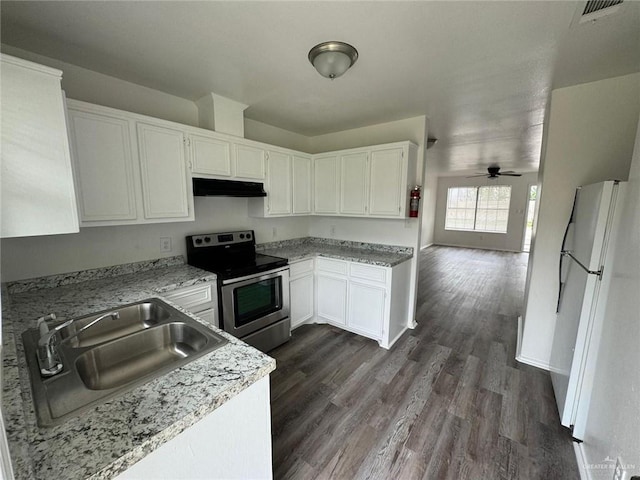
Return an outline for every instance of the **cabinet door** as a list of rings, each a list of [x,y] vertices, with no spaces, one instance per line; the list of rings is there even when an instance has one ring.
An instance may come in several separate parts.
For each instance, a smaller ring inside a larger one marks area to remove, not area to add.
[[[290,281],[290,307],[291,329],[295,328],[313,317],[314,309],[314,287],[313,274],[307,275]]]
[[[142,181],[144,212],[146,218],[177,218],[189,216],[189,203],[186,173],[185,152],[182,132],[162,126],[138,123],[137,128]]]
[[[403,177],[403,148],[400,147],[391,149],[372,151],[371,155],[370,176],[370,205],[369,212],[372,215],[387,216],[400,216],[401,212],[401,206],[405,199],[404,197],[406,188]]]
[[[327,156],[325,157],[318,157],[314,158],[314,172],[313,176],[314,186],[314,214],[338,214],[338,161],[337,156]]]
[[[133,220],[137,217],[135,189],[134,164],[129,120],[76,110],[69,108],[70,134],[75,165],[79,209],[82,222],[100,221]]]
[[[293,177],[292,181],[293,207],[292,214],[310,214],[312,211],[312,177],[311,158],[302,156],[294,155],[292,161],[292,167]]]
[[[61,72],[2,54],[0,71],[1,77],[1,158],[0,193],[1,197],[0,232],[2,237],[28,236],[78,232],[79,228],[68,137],[66,128],[64,100],[61,88]]]
[[[348,283],[346,278],[341,278],[317,274],[317,309],[318,317],[322,317],[325,320],[338,325],[345,325],[346,319],[347,287]]]
[[[258,148],[252,146],[237,144],[236,147],[235,170],[235,177],[251,179],[264,180],[265,178],[265,150]]]
[[[211,325],[219,328],[219,322],[218,318],[217,309],[211,308],[194,314],[206,322]]]
[[[278,152],[268,152],[267,167],[267,189],[268,215],[284,215],[291,214],[291,156]]]
[[[340,156],[340,213],[350,215],[365,215],[367,208],[367,174],[368,154],[364,151]]]
[[[383,287],[369,285],[351,281],[349,287],[348,327],[353,330],[371,338],[378,339],[382,338],[382,331],[385,313],[385,307],[386,289]]]
[[[230,143],[225,141],[198,135],[190,135],[192,170],[193,174],[203,174],[221,176],[227,177],[231,176],[231,166]]]

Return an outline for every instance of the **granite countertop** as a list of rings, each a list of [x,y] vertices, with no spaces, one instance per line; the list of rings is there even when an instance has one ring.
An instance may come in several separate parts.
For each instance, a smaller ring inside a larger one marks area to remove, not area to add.
[[[263,254],[287,258],[290,262],[316,256],[325,257],[387,267],[392,267],[411,259],[413,255],[413,248],[409,247],[376,244],[346,241],[313,237],[304,238],[270,243],[260,245],[256,248]]]
[[[20,335],[24,330],[35,326],[38,317],[54,312],[60,319],[79,316],[152,297],[161,297],[161,293],[216,279],[211,273],[176,262],[172,264],[152,265],[153,269],[135,268],[116,268],[105,273],[104,269],[46,278],[40,281],[17,282],[3,289],[2,307],[3,337],[3,412],[13,466],[16,479],[87,478],[101,479],[114,477],[155,449],[204,417],[246,388],[275,369],[275,363],[273,359],[220,330],[214,330],[229,340],[228,344],[184,366],[52,428],[39,428],[36,422],[24,352]],[[167,302],[198,321],[203,322],[177,305]]]

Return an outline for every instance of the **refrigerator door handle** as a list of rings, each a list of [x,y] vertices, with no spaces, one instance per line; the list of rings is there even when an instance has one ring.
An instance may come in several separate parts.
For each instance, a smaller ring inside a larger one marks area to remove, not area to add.
[[[595,270],[590,270],[585,266],[569,251],[563,250],[560,255],[571,257],[570,258],[574,260],[578,266],[580,266],[583,270],[589,274],[598,275],[600,281],[601,280],[602,280],[603,271],[604,267],[601,267],[600,270],[594,271]]]

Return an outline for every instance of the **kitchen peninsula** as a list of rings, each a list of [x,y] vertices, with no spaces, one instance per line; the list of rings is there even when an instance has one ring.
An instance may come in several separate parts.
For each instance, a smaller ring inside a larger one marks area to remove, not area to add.
[[[3,402],[10,450],[16,479],[68,478],[156,478],[160,471],[163,475],[189,474],[189,468],[199,468],[201,473],[217,476],[239,475],[256,478],[271,478],[271,451],[268,374],[275,369],[275,360],[221,331],[215,331],[229,341],[226,345],[182,367],[132,390],[52,428],[37,427],[30,386],[20,334],[26,329],[35,327],[37,318],[53,312],[60,318],[72,318],[152,297],[162,298],[173,290],[214,281],[215,275],[183,264],[182,256],[165,259],[17,282],[5,286],[2,299],[4,382]],[[188,465],[163,463],[163,452],[190,453]],[[171,305],[204,324],[199,318],[176,305]],[[205,459],[197,444],[207,444]],[[199,428],[197,443],[189,434]],[[227,453],[234,445],[238,446],[236,455]],[[228,447],[224,451],[215,447],[223,443]],[[245,461],[249,450],[251,462]],[[229,428],[229,421],[234,422],[234,428]],[[239,462],[239,451],[244,460]]]

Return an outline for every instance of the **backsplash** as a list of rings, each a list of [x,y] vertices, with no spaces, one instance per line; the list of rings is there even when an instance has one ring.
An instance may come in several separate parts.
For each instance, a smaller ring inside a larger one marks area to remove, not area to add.
[[[30,279],[14,281],[6,283],[6,289],[9,294],[14,294],[37,289],[51,288],[104,278],[141,272],[153,269],[185,264],[183,256],[169,257],[125,264],[66,273]]]

